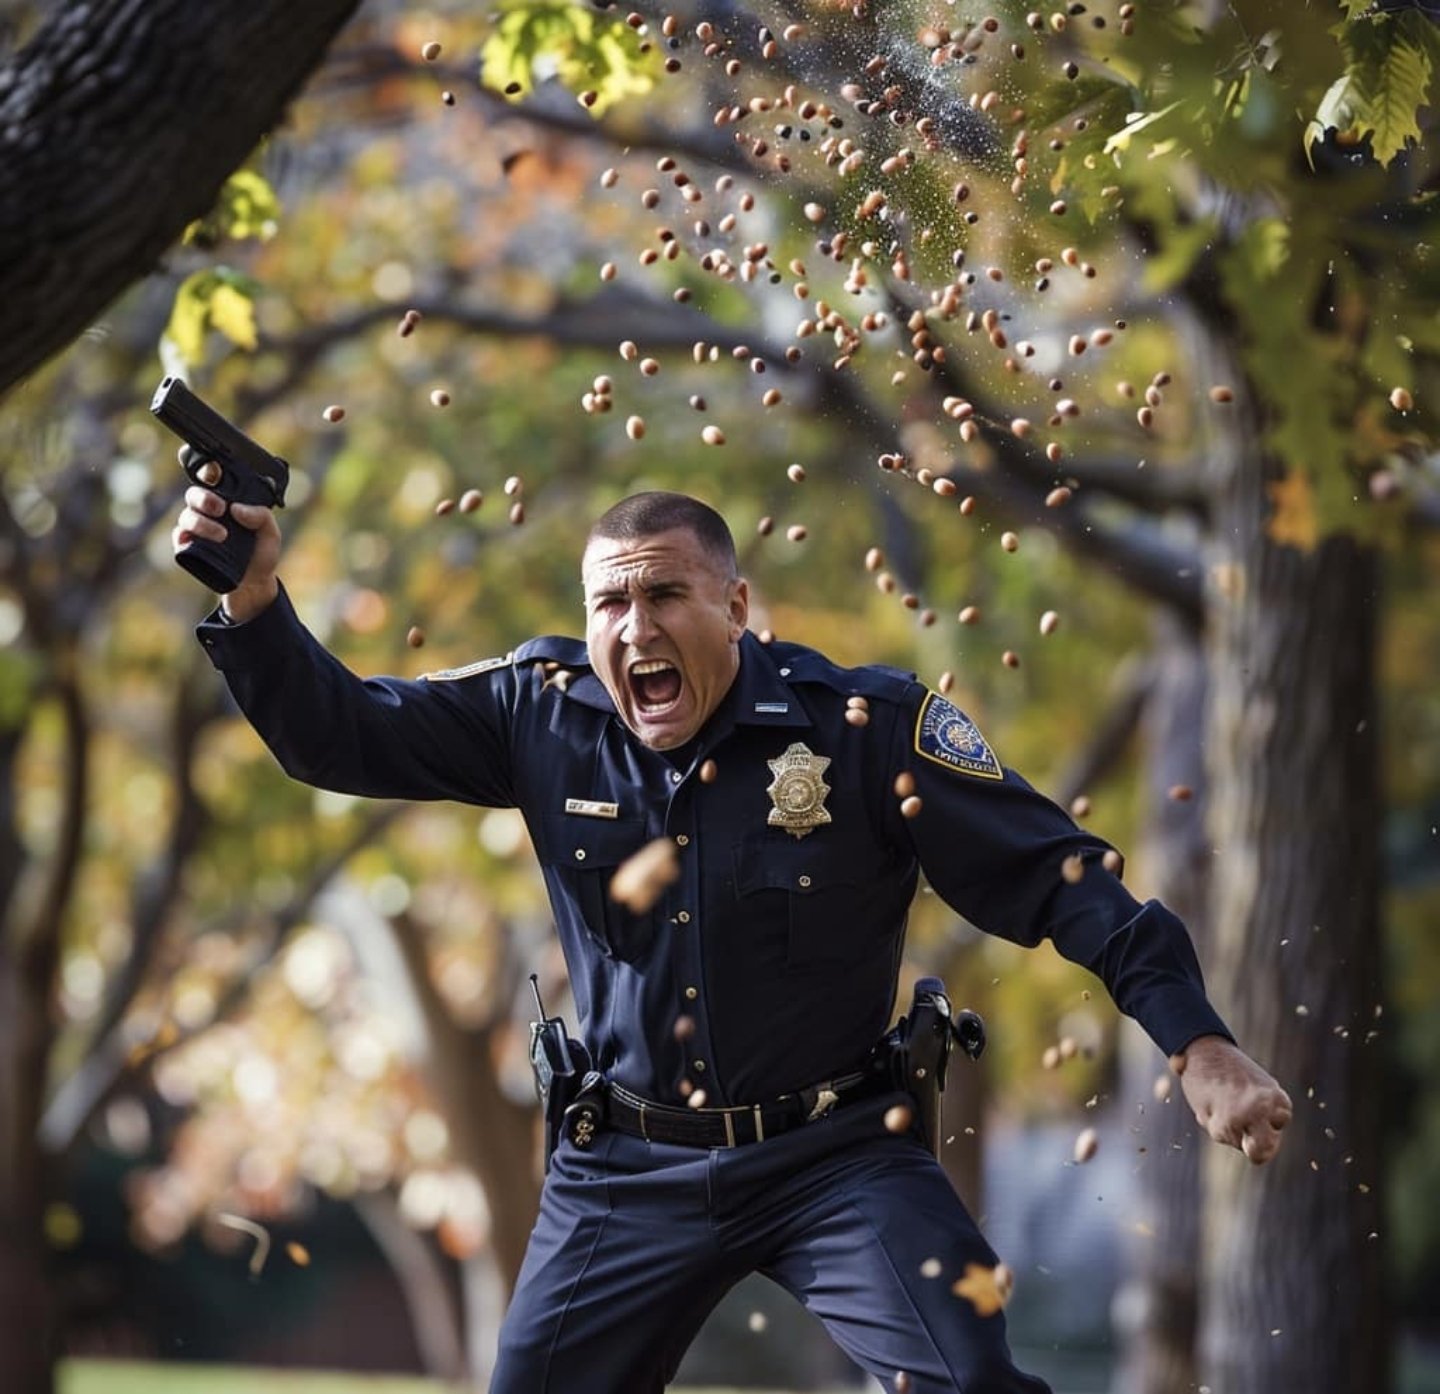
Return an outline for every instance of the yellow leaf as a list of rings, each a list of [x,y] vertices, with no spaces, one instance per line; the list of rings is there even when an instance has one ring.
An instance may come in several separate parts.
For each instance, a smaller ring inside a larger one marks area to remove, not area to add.
[[[204,271],[191,274],[178,288],[165,334],[182,360],[190,366],[198,363],[202,355],[210,300],[216,280],[214,271]]]
[[[991,1269],[975,1263],[967,1263],[964,1275],[952,1285],[952,1293],[971,1302],[980,1316],[987,1317],[1000,1311],[1007,1303],[1013,1289],[1013,1276],[1009,1268],[1003,1263]]]
[[[1314,491],[1304,470],[1291,469],[1282,480],[1267,485],[1267,492],[1274,504],[1274,510],[1266,525],[1266,533],[1274,543],[1295,547],[1306,552],[1314,551],[1319,539],[1319,527],[1316,514]]]
[[[239,347],[251,350],[256,349],[257,341],[253,300],[231,285],[221,283],[215,289],[210,302],[210,320],[213,326]]]

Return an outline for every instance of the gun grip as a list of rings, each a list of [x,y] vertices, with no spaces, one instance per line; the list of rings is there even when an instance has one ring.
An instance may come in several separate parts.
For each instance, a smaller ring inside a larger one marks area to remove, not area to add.
[[[229,535],[220,543],[197,537],[176,550],[175,557],[177,564],[215,593],[226,594],[236,589],[243,577],[253,555],[255,540],[254,532],[231,520],[226,523]]]

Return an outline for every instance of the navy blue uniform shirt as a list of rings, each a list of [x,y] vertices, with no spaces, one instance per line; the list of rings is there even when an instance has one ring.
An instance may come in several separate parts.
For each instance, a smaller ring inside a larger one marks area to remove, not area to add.
[[[710,1106],[754,1104],[860,1067],[891,1019],[906,917],[921,871],[935,892],[976,927],[1027,946],[1049,936],[1063,955],[1099,974],[1114,1000],[1168,1055],[1203,1033],[1230,1034],[1206,1000],[1197,960],[1184,924],[1155,900],[1141,906],[1099,862],[1107,847],[997,761],[970,721],[944,698],[893,668],[842,669],[811,648],[743,636],[737,680],[699,735],[681,753],[650,750],[626,729],[577,639],[538,638],[505,657],[413,680],[357,678],[302,627],[284,591],[272,606],[242,626],[206,620],[197,632],[242,709],[289,775],[318,787],[361,795],[520,808],[543,869],[579,1012],[579,1034],[600,1069],[639,1095],[678,1104],[682,1080],[705,1090]],[[615,868],[652,838],[674,839],[681,873],[648,913],[635,915],[607,895]],[[893,782],[902,770],[913,774],[919,814],[903,817]],[[773,810],[795,804],[815,826],[801,836],[772,820]],[[868,724],[846,722],[847,699],[866,701]],[[1060,867],[1074,853],[1084,858],[1085,876],[1067,881]]]

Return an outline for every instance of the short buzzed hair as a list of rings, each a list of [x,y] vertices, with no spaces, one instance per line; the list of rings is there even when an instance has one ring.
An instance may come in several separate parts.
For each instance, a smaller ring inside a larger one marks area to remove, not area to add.
[[[606,511],[590,528],[586,545],[598,538],[619,541],[634,541],[675,529],[683,529],[691,532],[730,580],[738,576],[738,559],[732,534],[721,515],[709,506],[690,496],[669,491],[649,491],[627,497]]]

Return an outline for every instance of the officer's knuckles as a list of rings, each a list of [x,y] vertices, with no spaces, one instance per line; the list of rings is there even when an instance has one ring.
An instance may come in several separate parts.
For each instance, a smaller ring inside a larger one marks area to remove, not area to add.
[[[269,515],[269,510],[259,505],[237,503],[232,505],[231,511],[236,520],[248,529],[253,530],[259,529]]]
[[[218,515],[224,511],[224,500],[211,490],[198,485],[192,485],[185,490],[184,499],[187,506],[199,513]]]
[[[1277,1131],[1262,1126],[1251,1132],[1247,1132],[1242,1139],[1241,1148],[1247,1159],[1256,1165],[1262,1165],[1272,1160],[1278,1153],[1282,1139]]]

